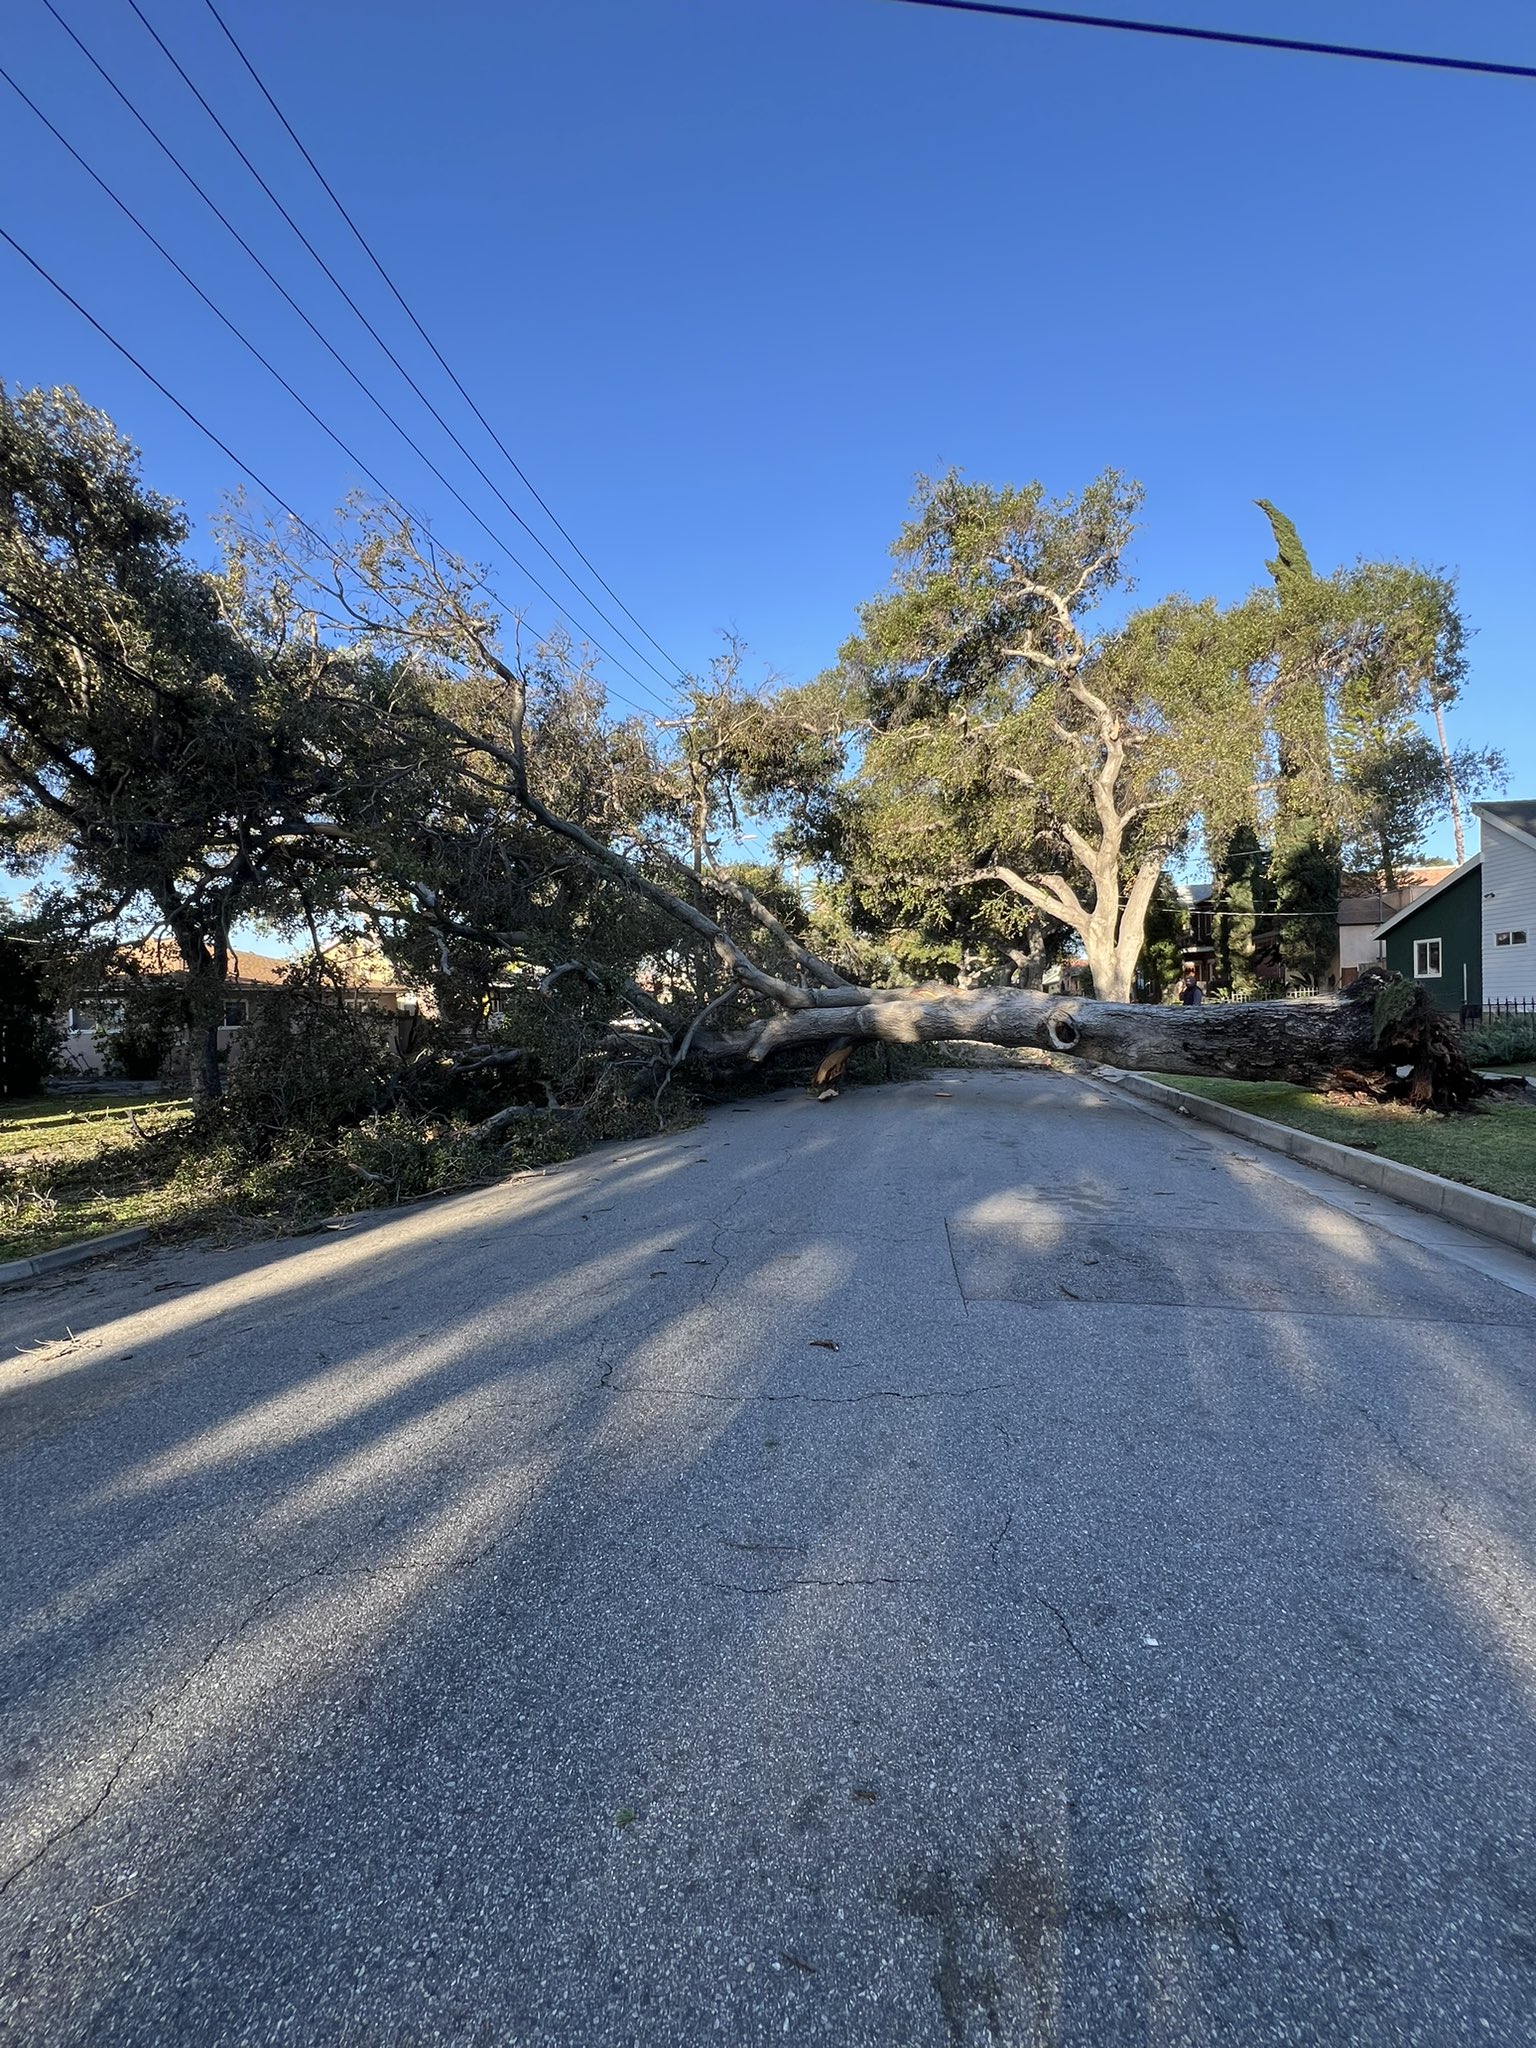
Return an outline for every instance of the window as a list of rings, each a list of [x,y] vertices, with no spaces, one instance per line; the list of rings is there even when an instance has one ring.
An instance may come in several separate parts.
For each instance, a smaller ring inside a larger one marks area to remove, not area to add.
[[[1522,930],[1495,932],[1495,946],[1523,945],[1527,943],[1527,933]]]
[[[243,1000],[225,1000],[223,1007],[223,1024],[225,1028],[232,1029],[244,1026],[248,1019],[248,1004]]]
[[[1437,938],[1414,941],[1414,962],[1413,973],[1415,978],[1440,978],[1442,973],[1442,940]]]

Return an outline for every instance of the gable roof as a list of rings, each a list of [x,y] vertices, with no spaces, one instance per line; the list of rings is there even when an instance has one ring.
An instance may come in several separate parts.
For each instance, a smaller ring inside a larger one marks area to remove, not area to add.
[[[1408,905],[1377,927],[1376,936],[1380,938],[1432,902],[1466,876],[1480,868],[1482,856],[1480,851],[1447,874],[1438,882],[1418,896]]]
[[[1536,799],[1518,801],[1477,803],[1472,807],[1479,819],[1503,830],[1536,850]]]

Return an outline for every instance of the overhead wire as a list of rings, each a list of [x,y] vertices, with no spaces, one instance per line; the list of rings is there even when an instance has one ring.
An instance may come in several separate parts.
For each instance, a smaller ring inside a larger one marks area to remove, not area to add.
[[[0,222],[0,238],[131,367],[268,498],[281,508],[307,538],[341,570],[349,568],[345,557],[291,502],[236,451],[146,365],[130,348],[101,321]],[[608,693],[642,717],[654,720],[654,715],[609,688]],[[399,613],[400,607],[386,597],[392,609]]]
[[[0,223],[0,238],[67,304],[233,464],[253,484],[293,518],[303,532],[337,561],[341,559],[317,530],[290,503],[149,369],[147,365],[83,305],[4,225]]]
[[[571,550],[641,633],[672,667],[686,673],[604,578],[528,477],[434,340],[310,152],[214,1],[205,0],[205,5],[233,51],[377,273],[492,442]]]
[[[1486,75],[1536,79],[1536,67],[1361,45],[1353,45],[1215,29],[1012,4],[1004,0],[895,0],[895,4],[915,5],[933,9],[1194,41]]]
[[[127,0],[130,9],[207,116],[325,277],[431,416],[505,510],[528,535],[557,571],[638,659],[671,688],[672,681],[630,638],[563,564],[515,505],[506,497],[389,344],[305,232],[143,10],[136,0]],[[671,662],[680,679],[683,672],[677,663]]]
[[[110,89],[256,267],[346,375],[494,545],[543,598],[627,678],[669,710],[673,706],[609,650],[600,639],[552,593],[459,490],[294,297],[127,94],[49,0],[41,1]]]
[[[387,499],[394,496],[373,469],[314,408],[248,336],[203,289],[165,245],[60,130],[5,67],[0,64],[0,76],[83,171],[134,226],[222,325],[229,331],[335,445]]]
[[[326,421],[228,314],[213,299],[127,203],[77,149],[2,64],[0,76],[69,155],[134,226],[212,314],[228,330],[345,456],[349,459],[386,499],[398,503],[398,496],[359,453]],[[653,713],[614,690],[609,693],[643,718],[655,718]],[[429,522],[415,514],[424,532],[435,541]]]

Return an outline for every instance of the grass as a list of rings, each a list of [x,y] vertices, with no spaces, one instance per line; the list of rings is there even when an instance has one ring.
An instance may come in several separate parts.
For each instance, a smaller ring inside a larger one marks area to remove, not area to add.
[[[323,1216],[379,1207],[490,1182],[530,1166],[539,1167],[587,1148],[595,1134],[552,1119],[533,1118],[506,1143],[478,1143],[466,1125],[413,1126],[408,1119],[375,1118],[326,1138],[295,1131],[258,1158],[242,1152],[226,1133],[204,1133],[188,1143],[191,1106],[185,1099],[123,1102],[121,1098],[45,1098],[0,1104],[0,1264],[142,1225],[159,1237],[191,1234],[220,1235],[303,1226]]]
[[[1294,1085],[1163,1075],[1155,1077],[1178,1089],[1235,1107],[1323,1138],[1370,1151],[1387,1158],[1513,1200],[1536,1205],[1536,1105],[1502,1101],[1460,1115],[1440,1116],[1398,1107],[1335,1101]]]
[[[178,1185],[166,1166],[164,1138],[191,1115],[185,1100],[110,1096],[45,1097],[0,1103],[0,1262],[26,1257],[78,1240],[141,1225],[174,1225],[191,1220],[204,1205],[194,1190]]]

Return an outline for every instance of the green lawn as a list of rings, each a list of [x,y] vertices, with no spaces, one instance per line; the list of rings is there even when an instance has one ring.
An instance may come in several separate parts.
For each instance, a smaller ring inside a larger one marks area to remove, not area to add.
[[[0,1264],[141,1225],[163,1235],[247,1233],[305,1226],[323,1217],[452,1193],[570,1157],[595,1141],[592,1130],[565,1115],[535,1116],[507,1136],[485,1143],[467,1122],[379,1116],[331,1135],[298,1127],[258,1153],[246,1151],[225,1131],[190,1132],[191,1106],[185,1099],[81,1097],[0,1103]],[[698,1112],[680,1095],[669,1126],[695,1120]],[[648,1134],[655,1121],[648,1107],[636,1112]],[[620,1135],[609,1126],[594,1135]]]
[[[1178,1089],[1212,1099],[1320,1137],[1375,1152],[1381,1156],[1520,1202],[1536,1204],[1536,1093],[1530,1106],[1502,1102],[1461,1115],[1437,1116],[1399,1107],[1336,1102],[1301,1088],[1280,1083],[1252,1083],[1212,1078],[1163,1075],[1155,1077]]]
[[[143,1224],[180,1222],[204,1205],[205,1199],[172,1185],[162,1149],[151,1142],[190,1114],[183,1100],[95,1095],[39,1098],[0,1103],[0,1262],[26,1257],[74,1241]]]

